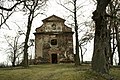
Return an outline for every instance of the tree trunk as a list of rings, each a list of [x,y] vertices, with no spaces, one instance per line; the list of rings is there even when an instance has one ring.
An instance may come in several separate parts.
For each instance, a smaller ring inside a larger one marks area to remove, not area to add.
[[[19,38],[15,37],[14,42],[14,46],[13,51],[14,49],[13,58],[12,66],[15,67],[16,58],[17,48],[18,39]]]
[[[83,53],[81,44],[78,46],[80,47],[81,57],[81,65],[83,62]]]
[[[117,45],[118,49],[117,47],[118,51],[118,55],[119,59],[118,65],[120,65],[120,44],[119,33],[117,25],[116,27],[117,23],[115,26],[116,36]]]
[[[16,51],[14,51],[14,52],[13,56],[14,54],[13,58],[12,67],[15,67],[16,55]]]
[[[112,54],[111,41],[111,27],[109,25],[108,34],[108,40],[109,46],[108,44],[109,48],[109,54],[110,62],[109,62],[112,66],[113,64],[113,58]]]
[[[111,53],[110,58],[110,64],[113,65],[113,57],[114,53]]]
[[[96,9],[93,13],[93,17],[92,17],[95,22],[95,33],[94,46],[94,50],[92,60],[92,70],[93,70],[100,73],[109,73],[109,66],[108,62],[109,58],[109,51],[108,46],[109,48],[108,44],[109,46],[108,35],[107,26],[107,22],[105,21],[107,21],[105,16],[106,14],[106,7],[110,1],[111,0],[97,0],[97,7]]]
[[[113,31],[113,35],[112,39],[113,37],[112,48],[113,46],[112,52],[110,57],[112,58],[110,58],[111,64],[112,66],[113,64],[113,58],[115,51],[116,47],[115,46],[115,38],[114,40],[115,36],[115,30],[114,25],[112,26],[113,28],[112,27]],[[110,22],[113,24],[112,21]]]
[[[76,12],[77,14],[76,7],[76,1],[78,0],[74,0],[74,18],[75,26],[75,30],[76,42],[76,49],[75,47],[76,50],[75,63],[76,66],[80,65],[80,61],[79,52],[79,47],[78,34],[78,29],[77,20],[77,16]]]
[[[30,13],[28,17],[28,22],[26,35],[24,49],[24,61],[22,62],[24,62],[23,66],[27,68],[29,66],[28,59],[28,52],[27,54],[28,50],[28,42],[31,29],[32,23],[34,16],[34,12],[32,11],[30,11]]]
[[[96,26],[95,36],[94,43],[94,51],[92,59],[92,69],[97,72],[104,73],[108,73],[109,66],[108,65],[108,52],[107,49],[108,51],[107,46],[108,48],[107,43],[106,38],[107,40],[106,36],[107,38],[106,33],[106,27],[104,26],[105,27],[100,26]],[[96,24],[101,24],[102,22],[98,23]]]

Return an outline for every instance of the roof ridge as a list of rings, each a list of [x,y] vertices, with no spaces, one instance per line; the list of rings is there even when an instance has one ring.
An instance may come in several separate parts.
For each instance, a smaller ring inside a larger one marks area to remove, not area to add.
[[[55,17],[61,19],[63,21],[64,21],[66,20],[62,18],[53,14],[53,15],[50,16],[42,20],[43,22],[46,21],[52,17]]]

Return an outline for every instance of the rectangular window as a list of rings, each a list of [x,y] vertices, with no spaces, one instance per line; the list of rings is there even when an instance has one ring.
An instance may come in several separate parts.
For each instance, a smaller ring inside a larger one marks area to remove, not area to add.
[[[57,39],[52,39],[51,41],[51,45],[57,45]]]

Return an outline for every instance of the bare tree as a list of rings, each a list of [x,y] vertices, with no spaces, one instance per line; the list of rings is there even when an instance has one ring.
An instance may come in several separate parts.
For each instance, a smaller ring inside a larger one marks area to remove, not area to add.
[[[20,55],[23,53],[23,43],[20,43],[19,40],[20,40],[20,36],[24,33],[21,33],[21,31],[18,31],[17,35],[15,37],[10,37],[10,36],[5,35],[5,38],[8,45],[7,53],[8,53],[8,56],[11,62],[13,67],[15,67],[16,59],[19,58]],[[12,39],[13,39],[13,40]],[[11,41],[12,40],[12,41]],[[9,53],[10,53],[10,54]]]
[[[28,67],[28,55],[27,51],[29,46],[28,47],[28,42],[30,33],[33,20],[37,15],[41,14],[43,13],[38,12],[41,8],[42,7],[45,5],[47,0],[13,0],[14,3],[12,7],[0,6],[1,11],[2,10],[9,11],[15,10],[14,9],[17,7],[19,11],[20,9],[16,6],[18,6],[20,3],[22,8],[23,6],[22,11],[26,12],[27,16],[28,14],[27,28],[26,36],[25,40],[24,49],[24,60],[23,61],[24,65],[22,66],[27,67]],[[6,21],[9,17],[8,15],[7,19],[4,19],[3,23],[2,21],[2,24],[6,22]],[[3,15],[2,13],[1,15]],[[37,12],[39,13],[36,13]]]
[[[56,2],[63,7],[71,13],[73,13],[67,17],[71,17],[70,16],[74,19],[73,20],[74,23],[70,25],[74,26],[75,34],[75,39],[76,41],[75,46],[76,44],[75,49],[75,64],[76,66],[80,65],[80,61],[79,52],[79,44],[78,35],[79,37],[78,32],[78,22],[77,17],[78,17],[77,13],[80,8],[84,6],[78,5],[77,7],[77,0],[69,0],[65,3],[64,4],[59,0],[59,2]],[[69,4],[67,5],[72,4],[73,8],[74,9],[72,9],[65,5],[67,4]]]
[[[29,0],[26,0],[24,3],[24,9],[25,7],[28,11],[29,15],[28,16],[27,29],[25,41],[24,50],[24,56],[23,65],[24,67],[28,67],[28,42],[31,29],[33,20],[39,13],[40,15],[40,12],[36,14],[35,12],[38,10],[40,10],[41,7],[45,5],[47,0],[31,0],[33,1]]]
[[[58,4],[59,4],[71,13],[71,14],[67,16],[68,18],[71,17],[71,19],[73,22],[72,24],[70,21],[69,26],[70,24],[73,28],[74,26],[75,36],[75,41],[76,39],[75,48],[75,65],[79,65],[80,64],[80,57],[79,52],[80,54],[79,47],[81,51],[81,57],[82,59],[81,58],[82,61],[81,62],[83,62],[83,54],[85,53],[82,53],[83,52],[82,49],[83,46],[82,45],[83,43],[81,42],[83,42],[81,37],[80,41],[78,38],[79,34],[81,34],[83,31],[84,30],[80,28],[84,26],[86,26],[83,28],[87,27],[86,24],[87,22],[88,24],[88,21],[84,21],[84,22],[80,20],[83,20],[78,18],[82,16],[81,15],[83,16],[83,12],[84,12],[86,11],[81,11],[81,9],[87,5],[83,4],[85,1],[83,3],[81,0],[81,2],[78,0],[68,0],[63,2],[65,3],[62,3],[62,0],[59,0]]]
[[[81,55],[81,63],[83,63],[83,55],[84,57],[86,50],[87,52],[87,48],[83,47],[88,44],[87,43],[91,41],[94,37],[93,32],[95,31],[92,30],[90,31],[85,33],[85,35],[83,35],[83,37],[79,40],[79,44]],[[85,51],[83,51],[84,48]]]
[[[115,30],[116,37],[117,45],[117,49],[119,60],[118,66],[119,64],[120,66],[120,37],[119,30],[120,24],[118,20],[112,18],[113,23],[113,27]],[[112,11],[112,16],[119,18],[120,18],[118,15],[120,14],[119,12],[118,14],[118,9],[120,8],[119,4],[120,6],[120,1],[118,0],[113,0],[111,3],[111,9],[112,7],[111,11],[112,9],[111,13]],[[114,35],[114,34],[113,33],[113,35]],[[116,48],[116,47],[115,46],[115,48]],[[111,58],[111,60],[112,60],[112,59]]]
[[[119,38],[120,34],[119,36],[119,24],[120,26],[119,19],[119,14],[118,9],[120,8],[119,4],[120,4],[119,0],[111,0],[110,4],[109,4],[107,12],[110,14],[110,18],[108,19],[109,21],[109,33],[110,37],[113,37],[108,39],[112,40],[112,48],[110,52],[111,53],[110,58],[110,62],[112,66],[113,64],[113,57],[115,53],[115,52],[117,48],[118,53],[118,57],[119,57],[120,49],[120,44],[119,40],[120,42]],[[120,63],[120,60],[119,61]]]

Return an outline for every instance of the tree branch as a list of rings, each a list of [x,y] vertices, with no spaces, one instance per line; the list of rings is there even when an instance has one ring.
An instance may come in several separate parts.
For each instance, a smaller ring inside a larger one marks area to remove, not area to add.
[[[4,20],[0,25],[0,29],[1,27],[5,22],[5,24],[8,28],[9,29],[10,29],[8,25],[7,26],[6,22],[8,19],[14,12],[11,12],[9,15],[7,12],[7,16],[6,19],[2,13],[0,13],[0,14],[3,18]]]
[[[73,13],[75,12],[71,10],[64,5],[64,4],[57,2],[57,4],[61,5],[63,7],[67,10]]]
[[[13,7],[9,8],[7,8],[0,6],[0,9],[8,11],[12,11],[15,7],[25,1],[19,1],[21,2],[17,2],[16,5],[15,3]]]

